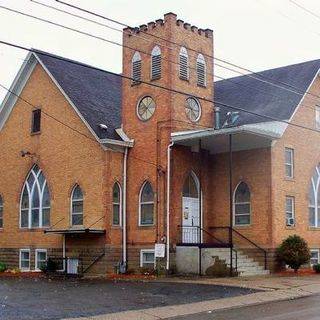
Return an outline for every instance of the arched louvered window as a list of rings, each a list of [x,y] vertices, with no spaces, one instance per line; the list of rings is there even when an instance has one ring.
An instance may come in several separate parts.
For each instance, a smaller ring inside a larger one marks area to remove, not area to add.
[[[188,53],[186,49],[187,48],[181,47],[179,55],[179,75],[180,79],[187,80],[189,79],[189,62]]]
[[[0,197],[0,228],[3,228],[3,200],[1,194]]]
[[[20,206],[20,226],[23,228],[33,228],[46,227],[50,225],[50,195],[48,186],[44,175],[41,169],[36,165],[31,169],[24,184],[24,185],[21,197]]]
[[[146,181],[142,186],[141,191],[140,189],[139,204],[139,224],[142,225],[153,225],[154,221],[154,193],[151,185],[150,182]]]
[[[234,225],[249,225],[251,222],[251,199],[250,191],[248,185],[244,182],[240,182],[236,188],[234,195]]]
[[[119,183],[116,182],[113,187],[113,222],[112,220],[113,225],[118,226],[122,225],[121,224],[121,188],[119,184]]]
[[[206,63],[203,55],[201,54],[199,54],[197,58],[196,64],[197,76],[197,85],[205,87],[206,85]]]
[[[159,46],[155,46],[152,51],[151,54],[151,79],[153,80],[160,79],[161,77],[161,51]]]
[[[320,227],[320,190],[319,186],[320,182],[320,164],[318,164],[311,179],[311,182],[309,190],[309,225],[312,227]]]
[[[71,199],[71,222],[72,226],[82,226],[83,224],[83,193],[79,185],[75,185],[72,192]]]
[[[139,52],[137,51],[136,51],[133,56],[132,61],[132,74],[133,84],[139,84],[141,80],[141,56]]]

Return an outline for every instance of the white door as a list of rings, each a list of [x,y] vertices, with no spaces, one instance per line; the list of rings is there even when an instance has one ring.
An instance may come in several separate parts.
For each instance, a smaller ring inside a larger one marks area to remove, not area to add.
[[[183,215],[182,220],[183,218],[182,238],[182,242],[185,243],[199,243],[200,236],[199,221],[199,198],[183,197]]]
[[[78,270],[79,260],[75,258],[68,258],[67,261],[67,273],[70,274],[78,274]]]

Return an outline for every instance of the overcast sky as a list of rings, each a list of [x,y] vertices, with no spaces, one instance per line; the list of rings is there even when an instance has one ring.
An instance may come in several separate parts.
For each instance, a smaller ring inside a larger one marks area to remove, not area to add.
[[[170,11],[176,13],[180,19],[202,28],[209,28],[214,30],[215,56],[254,71],[320,58],[320,1],[316,0],[293,0],[319,16],[318,18],[307,13],[300,9],[288,0],[134,0],[64,0],[68,2],[123,22],[131,26],[137,26],[163,17],[163,14]],[[115,72],[121,72],[121,48],[111,44],[66,30],[26,17],[12,13],[0,8],[0,39],[29,47],[33,47],[91,64]],[[121,43],[121,32],[113,31],[107,28],[77,19],[41,6],[28,0],[0,0],[0,6],[5,6],[44,18],[106,38]],[[9,87],[27,52],[0,45],[0,83]],[[63,6],[52,0],[36,0],[40,2],[79,14],[82,14]],[[216,75],[224,77],[237,76],[222,68],[216,68]],[[99,21],[117,28],[122,27],[96,18]],[[0,102],[5,94],[4,90],[0,88]],[[87,14],[88,18],[95,19]]]

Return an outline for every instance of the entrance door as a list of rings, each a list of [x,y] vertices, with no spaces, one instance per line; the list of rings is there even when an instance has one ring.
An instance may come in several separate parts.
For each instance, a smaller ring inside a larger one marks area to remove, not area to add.
[[[67,273],[70,274],[78,274],[78,270],[79,260],[75,258],[68,258],[67,261]]]
[[[200,214],[199,187],[199,183],[197,178],[192,172],[186,179],[183,187],[182,208],[182,243],[200,243],[201,236],[200,223]]]

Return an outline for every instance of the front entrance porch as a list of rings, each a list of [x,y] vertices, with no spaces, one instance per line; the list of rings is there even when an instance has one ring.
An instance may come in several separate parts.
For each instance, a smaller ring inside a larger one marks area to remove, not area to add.
[[[172,144],[176,151],[172,157],[172,161],[175,165],[172,179],[178,186],[184,173],[180,173],[180,168],[192,168],[190,172],[184,180],[181,197],[182,205],[181,209],[182,213],[180,224],[170,227],[178,229],[174,237],[176,246],[176,265],[178,272],[185,273],[207,274],[217,264],[224,265],[230,275],[238,274],[243,275],[264,274],[268,273],[267,258],[267,249],[270,249],[269,242],[269,229],[261,230],[261,226],[258,221],[267,217],[270,203],[270,193],[260,188],[261,192],[256,187],[255,192],[256,199],[252,206],[250,187],[254,186],[254,180],[263,176],[266,182],[271,177],[266,175],[270,167],[270,149],[274,142],[279,139],[285,127],[282,123],[272,122],[234,127],[229,127],[216,130],[212,129],[195,131],[177,132],[172,134]],[[263,199],[265,207],[260,211],[260,205],[257,199]],[[264,161],[266,169],[261,169]],[[181,214],[176,211],[175,215]]]

